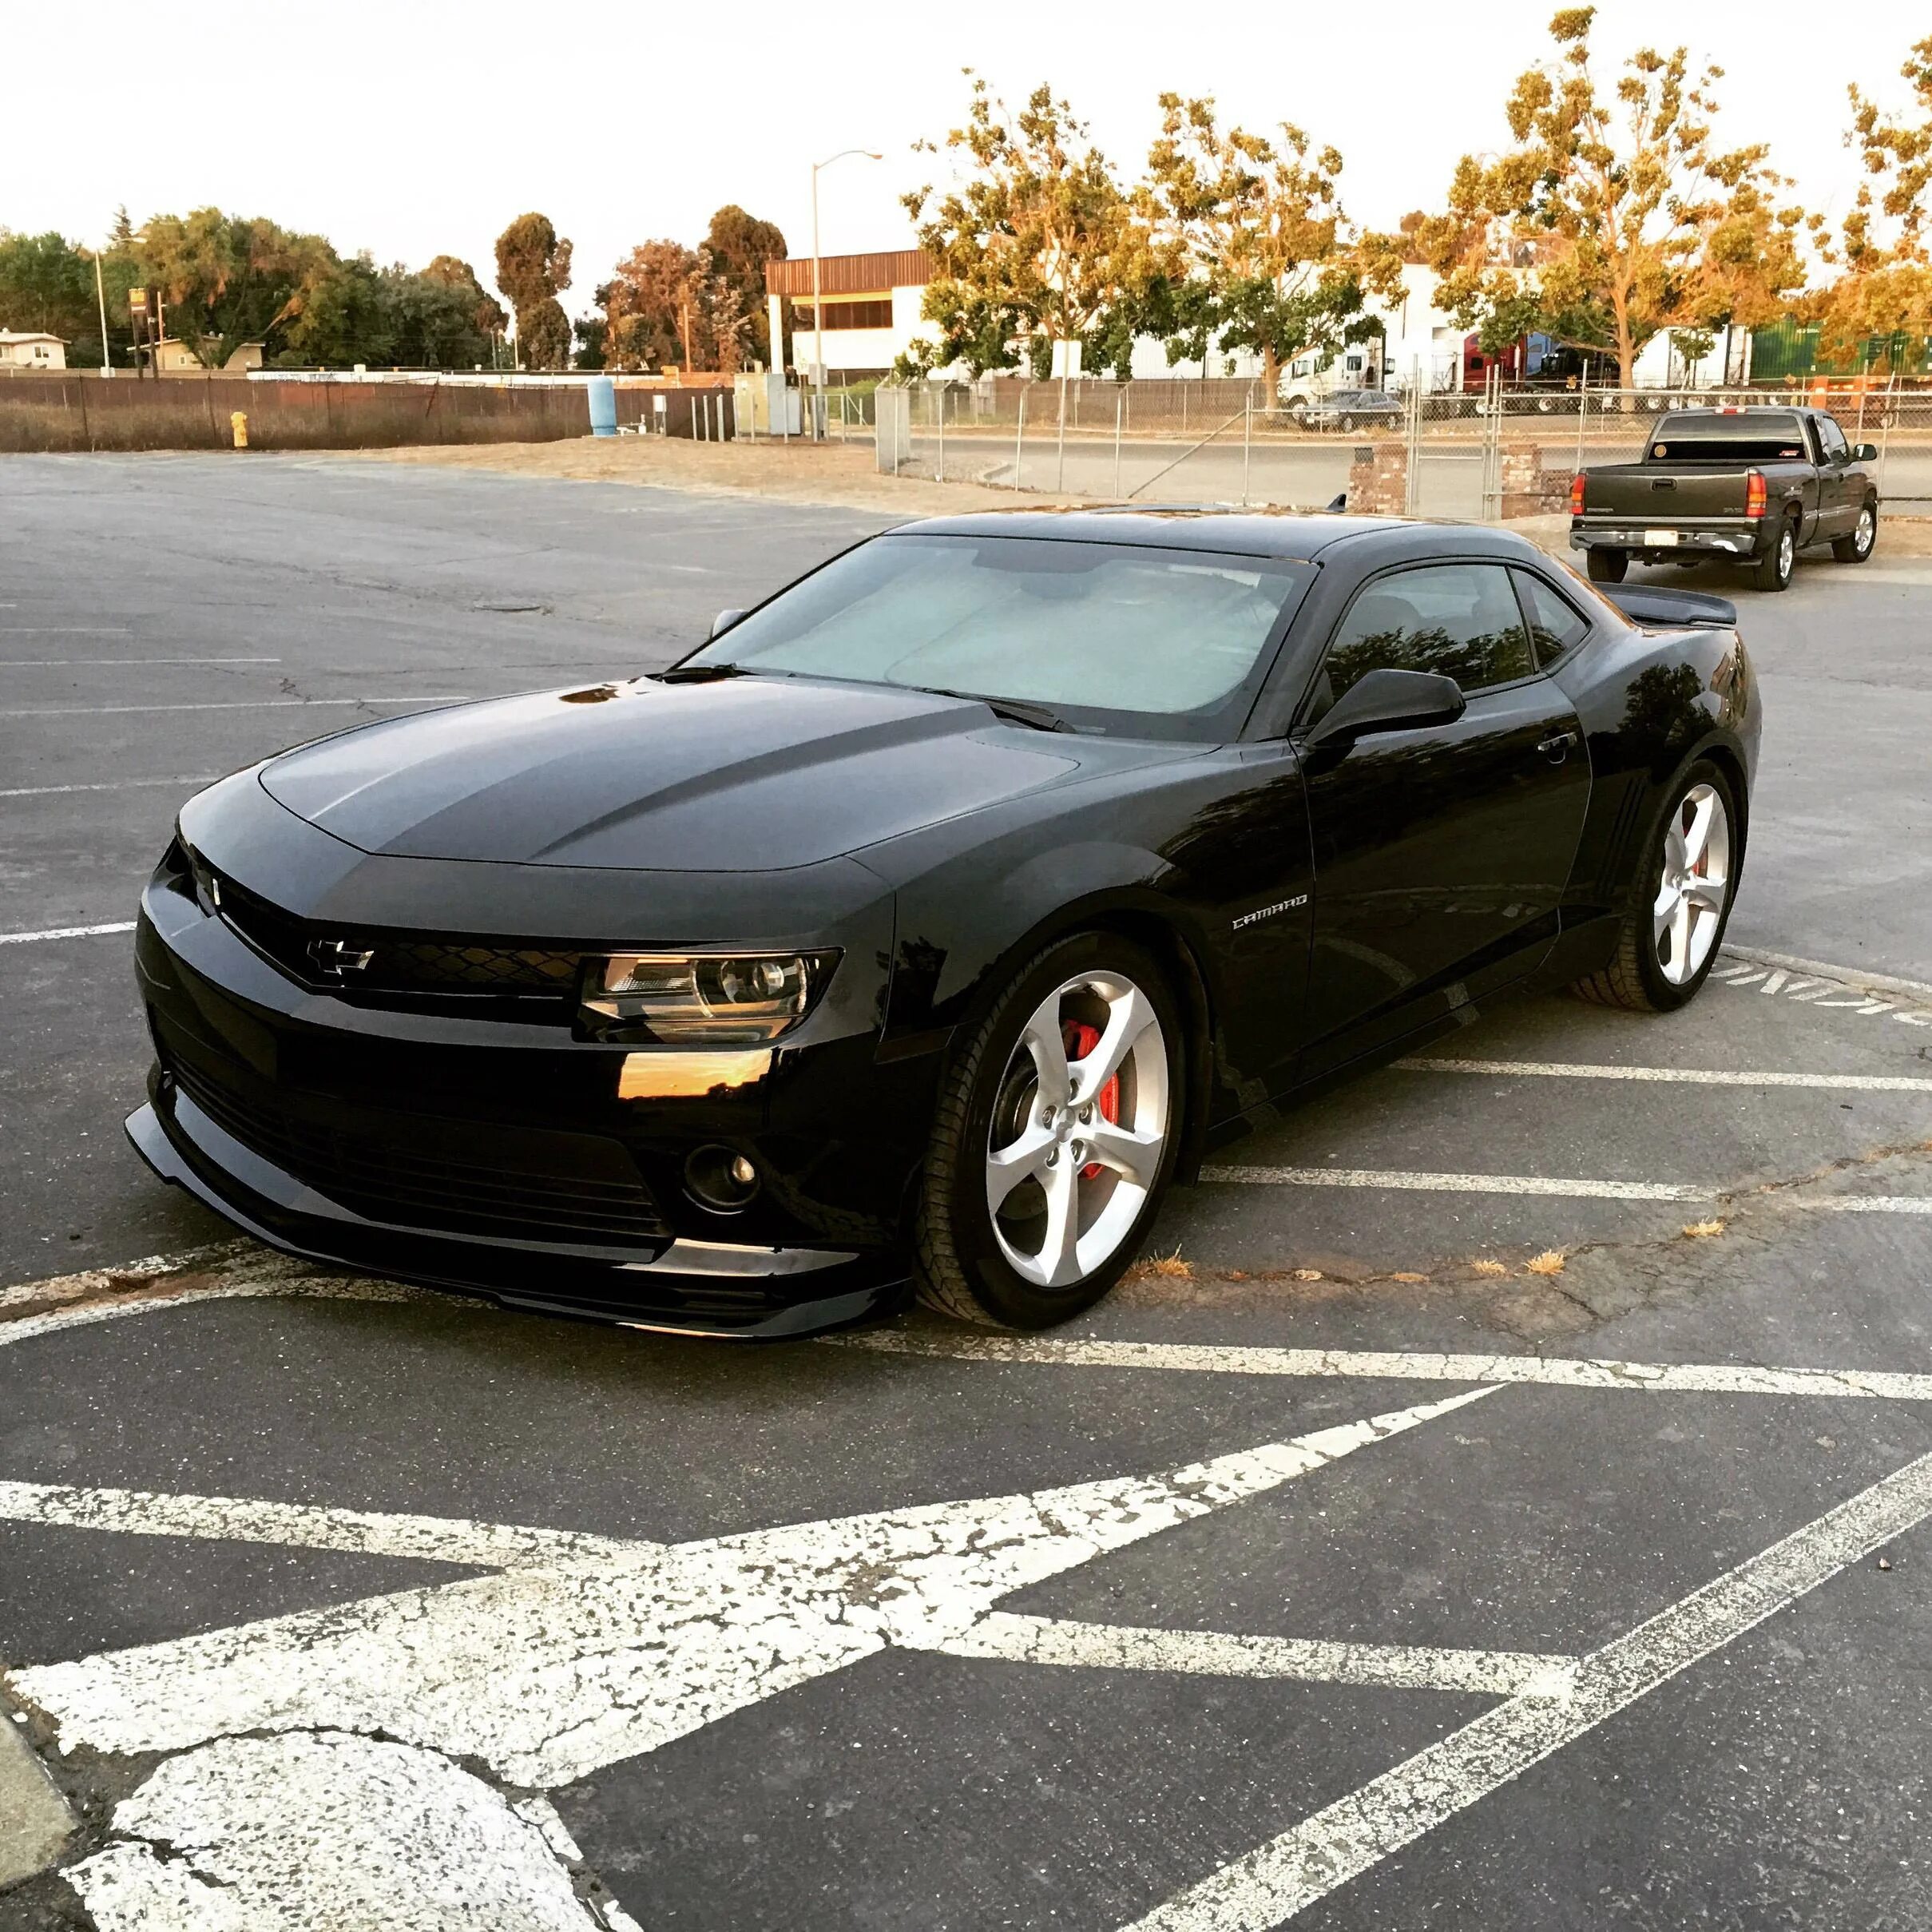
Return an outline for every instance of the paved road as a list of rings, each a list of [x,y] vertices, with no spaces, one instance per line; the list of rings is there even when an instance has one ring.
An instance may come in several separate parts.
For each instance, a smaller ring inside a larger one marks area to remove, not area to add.
[[[1743,599],[1772,720],[1732,958],[1688,1013],[1649,1020],[1545,999],[1502,1009],[1424,1057],[1355,1082],[1243,1145],[1164,1218],[1149,1267],[1072,1332],[1018,1349],[911,1315],[839,1342],[734,1351],[565,1324],[285,1267],[244,1246],[117,1273],[224,1237],[220,1224],[149,1181],[117,1134],[145,1062],[118,935],[7,944],[0,1307],[0,1692],[77,1819],[57,1871],[0,1891],[0,1929],[384,1925],[515,1926],[1261,1928],[1918,1926],[1932,1922],[1922,1758],[1932,1709],[1932,1319],[1923,1295],[1932,1232],[1932,993],[1859,988],[1874,974],[1932,981],[1921,633],[1932,569],[1879,561],[1861,573],[1808,565],[1783,599]],[[116,921],[192,781],[358,715],[660,662],[709,618],[868,526],[855,514],[336,462],[13,458],[0,480],[0,932]],[[0,1760],[0,1874],[6,1867],[10,1757]],[[1754,952],[1835,961],[1835,974],[1763,963]]]

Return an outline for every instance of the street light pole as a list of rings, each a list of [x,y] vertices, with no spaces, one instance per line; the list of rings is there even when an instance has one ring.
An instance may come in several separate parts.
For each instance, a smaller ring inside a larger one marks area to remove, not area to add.
[[[94,256],[97,280],[97,292],[102,338],[101,355],[101,372],[104,376],[111,376],[112,373],[105,303],[104,287],[99,251],[96,251]]]
[[[812,288],[813,292],[813,372],[814,407],[812,428],[813,440],[819,440],[823,412],[824,382],[823,357],[822,274],[818,195],[818,177],[821,170],[839,160],[856,155],[875,160],[883,159],[881,153],[852,147],[811,165]]]

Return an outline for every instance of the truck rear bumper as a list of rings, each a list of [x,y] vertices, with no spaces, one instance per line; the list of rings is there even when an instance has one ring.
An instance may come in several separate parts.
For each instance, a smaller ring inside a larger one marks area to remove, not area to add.
[[[1746,557],[1755,556],[1759,546],[1761,525],[1728,529],[1700,529],[1660,525],[1573,525],[1569,539],[1570,547],[1584,550],[1601,547],[1654,555],[1707,553],[1720,557]]]

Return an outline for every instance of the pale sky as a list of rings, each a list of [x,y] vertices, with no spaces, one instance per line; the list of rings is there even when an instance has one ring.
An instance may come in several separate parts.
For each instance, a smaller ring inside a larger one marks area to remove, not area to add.
[[[898,195],[938,165],[910,148],[962,117],[970,63],[1014,101],[1044,78],[1070,97],[1123,173],[1137,169],[1156,128],[1160,90],[1215,94],[1226,117],[1257,129],[1287,118],[1343,153],[1345,204],[1363,226],[1390,226],[1406,208],[1437,203],[1458,155],[1507,145],[1501,104],[1516,73],[1547,51],[1545,5],[1465,7],[1417,0],[1239,10],[1139,4],[1002,7],[998,29],[962,28],[955,10],[856,3],[562,10],[546,34],[543,7],[487,0],[340,0],[324,14],[260,3],[220,15],[93,0],[81,7],[21,9],[6,21],[4,55],[11,69],[0,226],[96,240],[124,201],[134,219],[212,204],[328,236],[339,249],[419,267],[439,252],[464,256],[490,281],[494,236],[515,214],[538,208],[577,244],[568,311],[582,315],[618,256],[648,237],[699,240],[713,208],[732,200],[780,224],[795,256],[811,252],[809,163],[852,145],[882,150],[885,161],[844,160],[820,177],[822,244],[827,253],[910,245]],[[1726,69],[1719,130],[1728,144],[1766,138],[1811,207],[1842,212],[1859,179],[1843,143],[1848,81],[1900,103],[1912,7],[1859,14],[1855,31],[1832,32],[1814,0],[1759,0],[1744,11],[1642,0],[1606,0],[1594,36],[1601,67],[1646,40],[1716,59]]]

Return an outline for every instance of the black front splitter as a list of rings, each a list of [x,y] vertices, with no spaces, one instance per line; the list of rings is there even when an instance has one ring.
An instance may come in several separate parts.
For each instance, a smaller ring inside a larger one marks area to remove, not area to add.
[[[682,1272],[657,1260],[630,1264],[559,1255],[538,1247],[473,1242],[371,1222],[315,1195],[296,1179],[233,1140],[175,1089],[167,1089],[128,1117],[125,1128],[133,1147],[161,1180],[181,1188],[247,1234],[280,1252],[319,1264],[486,1298],[506,1307],[668,1332],[729,1339],[784,1339],[849,1325],[903,1307],[910,1297],[905,1263],[891,1255],[858,1254],[835,1260],[782,1250],[772,1254],[772,1274]]]

